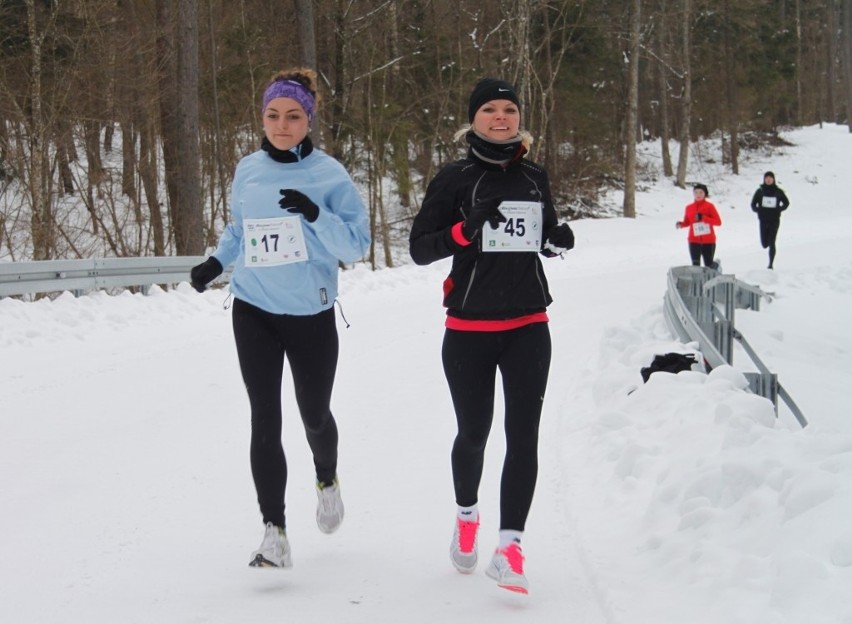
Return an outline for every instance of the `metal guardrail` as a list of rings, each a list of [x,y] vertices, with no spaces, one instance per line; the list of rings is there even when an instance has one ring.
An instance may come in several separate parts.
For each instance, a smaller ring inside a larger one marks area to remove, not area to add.
[[[206,256],[172,256],[168,257],[101,258],[74,260],[57,260],[22,262],[0,262],[0,298],[9,296],[69,291],[78,296],[88,291],[119,287],[138,287],[146,295],[153,284],[175,284],[189,281],[189,273],[192,267],[205,260]],[[215,281],[226,282],[231,272],[227,271]]]
[[[786,403],[803,428],[807,421],[793,400],[761,360],[742,334],[734,328],[734,312],[736,308],[758,310],[761,298],[770,298],[770,293],[705,267],[682,266],[669,269],[667,290],[664,300],[664,317],[671,332],[682,342],[697,342],[709,368],[733,363],[733,339],[738,341],[760,372],[744,373],[753,392],[772,401],[777,414],[779,397]],[[204,261],[205,256],[174,256],[164,257],[111,258],[22,262],[0,262],[0,297],[69,291],[78,296],[88,291],[110,288],[138,287],[145,295],[153,284],[175,284],[189,280],[189,273],[192,267]],[[215,282],[226,282],[231,274],[227,269]]]
[[[705,267],[682,266],[669,269],[667,281],[668,285],[664,301],[664,318],[669,329],[681,342],[697,342],[707,364],[711,369],[724,364],[733,365],[733,341],[737,340],[760,372],[744,372],[751,391],[772,401],[777,416],[779,397],[783,400],[803,428],[808,424],[800,409],[778,381],[777,376],[768,369],[742,334],[734,326],[735,308],[758,310],[761,298],[771,299],[771,295],[757,287],[737,280],[733,275],[723,275],[716,271]]]

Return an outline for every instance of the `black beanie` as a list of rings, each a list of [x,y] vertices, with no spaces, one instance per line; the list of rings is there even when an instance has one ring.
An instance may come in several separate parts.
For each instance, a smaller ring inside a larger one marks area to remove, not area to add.
[[[766,177],[772,177],[773,181],[775,181],[775,174],[771,171],[770,171],[765,172],[763,176],[764,182]]]
[[[693,190],[697,189],[701,189],[704,193],[705,197],[709,197],[709,192],[708,188],[705,184],[699,183],[693,185]]]
[[[493,78],[484,78],[476,83],[471,94],[469,102],[469,122],[472,123],[475,115],[481,106],[490,101],[501,99],[508,100],[520,107],[520,103],[514,88],[507,82]]]

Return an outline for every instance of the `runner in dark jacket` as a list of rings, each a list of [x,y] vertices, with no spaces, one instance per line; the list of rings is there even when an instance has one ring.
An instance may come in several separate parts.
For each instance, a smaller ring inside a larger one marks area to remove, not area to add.
[[[758,215],[760,232],[760,238],[762,247],[769,250],[769,261],[768,268],[772,270],[776,253],[776,240],[780,224],[781,213],[789,207],[789,201],[784,191],[775,184],[775,174],[771,171],[767,171],[764,175],[764,182],[754,193],[751,203],[751,208]]]
[[[552,258],[574,247],[574,236],[567,223],[558,224],[545,169],[524,159],[530,136],[520,132],[520,105],[513,87],[504,81],[486,78],[475,85],[469,104],[470,129],[460,131],[471,147],[466,158],[444,166],[430,183],[410,234],[410,256],[421,266],[452,256],[452,268],[444,283],[444,303],[448,313],[442,353],[444,368],[456,414],[458,429],[451,456],[458,517],[451,546],[451,560],[460,573],[473,573],[478,559],[476,543],[479,524],[478,497],[485,448],[492,422],[497,369],[501,372],[505,401],[506,452],[501,481],[499,543],[486,573],[506,589],[527,593],[520,542],[536,485],[538,429],[551,359],[551,344],[546,309],[552,300],[539,255]]]

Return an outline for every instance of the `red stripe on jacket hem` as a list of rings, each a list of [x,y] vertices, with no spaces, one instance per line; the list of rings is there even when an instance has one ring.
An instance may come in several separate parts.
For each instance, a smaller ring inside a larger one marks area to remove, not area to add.
[[[531,324],[544,322],[548,322],[549,319],[546,312],[540,312],[511,319],[499,320],[480,320],[462,319],[451,316],[446,316],[445,328],[461,331],[473,331],[490,332],[505,331],[519,328]]]

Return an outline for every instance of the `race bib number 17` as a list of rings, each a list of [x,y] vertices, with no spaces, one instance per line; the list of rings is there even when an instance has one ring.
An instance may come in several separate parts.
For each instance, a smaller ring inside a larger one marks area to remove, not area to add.
[[[542,204],[538,202],[514,201],[503,201],[498,208],[507,220],[493,230],[487,222],[482,229],[482,251],[487,252],[537,252],[541,250]]]
[[[265,267],[306,261],[308,257],[300,215],[265,219],[244,219],[245,263],[246,267],[251,268]]]

